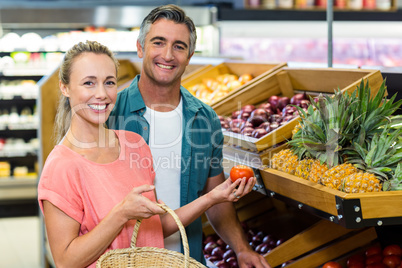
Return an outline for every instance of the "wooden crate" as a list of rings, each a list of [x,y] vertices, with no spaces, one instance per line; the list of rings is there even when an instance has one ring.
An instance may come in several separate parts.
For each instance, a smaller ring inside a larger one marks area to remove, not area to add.
[[[359,228],[363,227],[402,224],[402,191],[386,191],[367,193],[345,193],[280,171],[269,168],[260,171],[263,182],[269,194],[279,195],[285,199],[287,198],[294,201],[295,203],[299,203],[302,209],[309,210],[322,217],[348,228]]]
[[[209,64],[191,64],[191,63],[186,67],[185,71],[182,76],[181,82],[182,84],[188,82],[186,81],[193,79],[191,78],[210,69],[211,68],[213,68],[213,65]]]
[[[275,95],[291,97],[296,93],[301,92],[306,92],[310,95],[316,95],[320,93],[333,93],[335,89],[339,89],[345,92],[353,92],[360,83],[362,79],[368,81],[373,95],[377,92],[383,81],[380,71],[376,70],[348,69],[321,68],[317,69],[299,68],[294,68],[284,67],[269,74],[263,77],[254,83],[234,93],[213,105],[214,109],[218,115],[229,116],[234,111],[238,110],[243,106],[247,104],[257,105],[268,100],[269,97]],[[226,143],[238,146],[251,151],[262,151],[274,145],[287,140],[291,138],[291,132],[298,122],[299,118],[297,117],[286,124],[258,139],[227,131],[224,131],[224,138]]]
[[[194,85],[203,83],[203,80],[207,78],[211,78],[213,79],[223,74],[234,74],[238,76],[246,73],[250,74],[254,77],[251,81],[240,87],[228,93],[224,98],[233,94],[240,91],[246,87],[258,81],[263,77],[274,71],[286,66],[286,63],[271,64],[269,63],[249,63],[242,61],[227,61],[222,63],[215,66],[210,66],[199,72],[186,78],[182,83],[185,88],[189,89]],[[210,104],[213,109],[214,107],[214,103],[220,100],[215,100],[208,104]]]

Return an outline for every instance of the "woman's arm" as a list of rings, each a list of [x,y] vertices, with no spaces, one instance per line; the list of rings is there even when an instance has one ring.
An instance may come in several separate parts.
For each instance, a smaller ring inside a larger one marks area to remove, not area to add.
[[[232,183],[230,178],[218,185],[212,190],[203,195],[192,202],[175,210],[175,212],[184,226],[188,225],[203,214],[206,211],[214,205],[225,202],[233,202],[237,201],[242,197],[251,191],[256,181],[255,177],[250,179],[246,182],[245,178],[236,181]],[[167,237],[174,233],[179,229],[173,218],[168,213],[161,216],[164,237]],[[236,197],[234,194],[235,191]]]
[[[58,268],[73,267],[85,267],[96,261],[112,242],[120,232],[127,221],[133,219],[143,219],[148,218],[156,214],[162,214],[166,212],[153,202],[141,195],[143,192],[152,191],[155,186],[144,185],[133,189],[123,200],[123,201],[116,205],[102,221],[92,230],[85,235],[79,236],[80,224],[48,201],[43,201],[44,217],[49,243],[55,263]]]

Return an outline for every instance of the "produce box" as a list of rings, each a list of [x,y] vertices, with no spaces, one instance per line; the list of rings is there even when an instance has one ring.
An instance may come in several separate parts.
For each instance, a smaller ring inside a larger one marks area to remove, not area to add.
[[[209,64],[192,64],[190,63],[186,68],[184,73],[183,73],[181,81],[182,81],[182,85],[184,82],[185,84],[188,79],[192,79],[192,77],[197,75],[211,68],[213,68],[213,65]]]
[[[216,102],[212,106],[218,115],[223,116],[230,116],[233,112],[238,110],[245,105],[251,104],[257,106],[267,101],[269,97],[274,95],[285,96],[290,98],[297,93],[305,93],[310,96],[315,96],[321,93],[334,93],[335,88],[344,91],[353,92],[360,83],[362,79],[368,80],[373,95],[375,95],[384,80],[379,70],[347,69],[321,68],[315,69],[285,67],[274,71],[262,77],[254,83],[246,86],[221,100]],[[224,137],[225,143],[235,145],[247,150],[256,151],[262,151],[274,145],[290,139],[294,128],[298,122],[299,118],[298,116],[290,121],[264,136],[257,138],[227,131],[224,131]]]
[[[310,181],[270,168],[259,171],[267,192],[267,194],[291,203],[297,204],[300,209],[308,211],[323,218],[348,228],[357,228],[373,226],[394,225],[402,223],[402,191],[387,191],[364,193],[345,193],[322,185],[314,182]]]
[[[213,107],[214,107],[214,103],[235,93],[254,83],[270,73],[287,65],[284,63],[275,64],[263,63],[249,63],[241,61],[227,61],[215,66],[207,67],[199,72],[187,77],[182,81],[182,85],[200,99]],[[195,88],[199,85],[206,85],[210,82],[215,81],[220,76],[230,74],[239,77],[246,74],[251,75],[252,79],[244,84],[231,88],[225,88],[225,86],[213,87],[208,86],[205,90],[198,90]]]

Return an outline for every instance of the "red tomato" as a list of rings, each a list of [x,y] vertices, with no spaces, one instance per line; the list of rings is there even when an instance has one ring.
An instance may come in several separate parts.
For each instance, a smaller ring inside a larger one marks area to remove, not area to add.
[[[338,262],[332,261],[325,263],[322,268],[342,268],[342,264],[341,266]]]
[[[347,267],[350,268],[353,266],[351,265],[362,264],[364,268],[365,261],[365,257],[363,255],[357,254],[355,255],[353,255],[347,259]],[[358,265],[356,268],[359,267]]]
[[[387,266],[382,263],[373,263],[375,264],[370,264],[365,267],[366,268],[387,268]]]
[[[382,254],[375,254],[368,256],[366,259],[366,265],[372,264],[381,263],[383,258]]]
[[[366,257],[371,256],[369,255],[382,254],[382,250],[380,246],[372,246],[368,248],[365,252]]]
[[[350,268],[366,268],[366,265],[363,263],[356,263],[352,264],[350,264],[350,265],[346,267]]]
[[[230,177],[232,181],[233,182],[234,182],[239,179],[246,177],[246,181],[252,177],[254,177],[254,174],[253,169],[245,165],[237,165],[233,167],[230,172]]]
[[[400,246],[396,244],[391,244],[393,245],[389,245],[384,248],[383,253],[384,256],[393,255],[402,256],[402,250]]]
[[[401,263],[401,258],[399,256],[393,255],[387,255],[389,256],[384,256],[382,263],[386,265],[389,268],[396,268],[400,267]]]

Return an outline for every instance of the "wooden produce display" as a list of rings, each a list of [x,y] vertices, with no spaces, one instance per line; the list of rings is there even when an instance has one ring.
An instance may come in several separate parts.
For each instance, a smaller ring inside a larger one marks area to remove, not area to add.
[[[286,63],[271,64],[269,63],[249,63],[242,61],[236,61],[226,61],[215,66],[207,67],[197,73],[191,75],[182,80],[182,85],[191,92],[194,86],[203,84],[207,84],[206,80],[212,81],[222,75],[229,74],[235,75],[239,77],[245,74],[249,74],[253,77],[252,80],[232,90],[230,89],[221,94],[217,94],[219,90],[212,91],[212,89],[208,90],[208,100],[204,99],[200,96],[198,97],[214,108],[215,103],[231,95],[260,80],[260,79],[274,71],[286,66]],[[194,92],[197,97],[198,93]]]
[[[254,83],[249,85],[219,101],[214,103],[213,107],[217,114],[223,116],[230,116],[232,112],[238,110],[245,105],[250,104],[257,106],[266,101],[272,95],[285,96],[290,98],[296,93],[301,93],[306,92],[307,95],[314,96],[320,93],[332,93],[337,89],[350,92],[354,91],[361,82],[362,78],[369,83],[374,95],[380,87],[383,80],[381,73],[377,70],[347,69],[321,68],[316,69],[283,67],[263,77]],[[255,138],[227,131],[224,131],[224,137],[225,143],[240,147],[245,150],[256,152],[260,152],[272,147],[291,138],[292,132],[298,121],[299,117],[297,117],[260,138]]]

